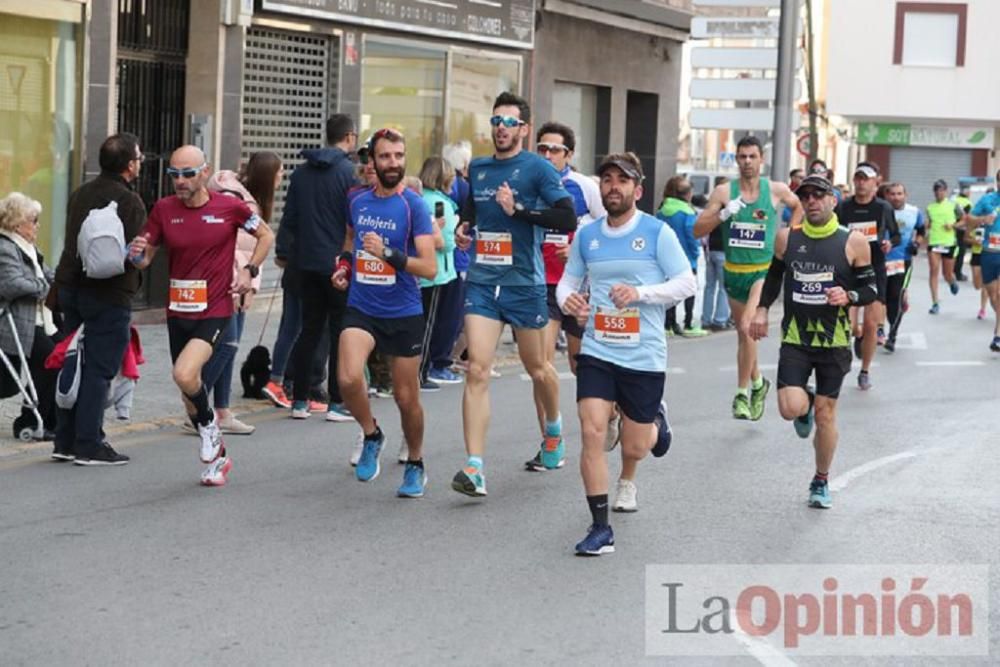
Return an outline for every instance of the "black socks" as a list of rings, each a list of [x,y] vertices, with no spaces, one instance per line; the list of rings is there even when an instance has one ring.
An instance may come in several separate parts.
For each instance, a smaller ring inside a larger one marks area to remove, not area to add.
[[[608,494],[600,494],[602,495],[586,496],[587,500],[592,516],[592,523],[596,526],[608,526]]]
[[[203,383],[198,392],[193,395],[189,395],[185,394],[185,396],[193,405],[196,412],[195,417],[196,421],[195,426],[201,425],[204,426],[210,424],[214,418],[214,414],[212,410],[209,406],[208,395]]]

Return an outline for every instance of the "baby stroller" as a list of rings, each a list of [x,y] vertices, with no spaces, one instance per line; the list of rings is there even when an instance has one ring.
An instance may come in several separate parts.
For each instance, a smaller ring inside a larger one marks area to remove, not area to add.
[[[13,437],[25,442],[42,439],[44,435],[44,423],[38,408],[38,395],[28,367],[28,361],[15,327],[13,317],[7,303],[0,306],[0,320],[5,320],[11,331],[19,354],[13,359],[0,349],[0,360],[6,370],[0,369],[0,400],[19,394],[22,400],[21,415],[13,420]]]

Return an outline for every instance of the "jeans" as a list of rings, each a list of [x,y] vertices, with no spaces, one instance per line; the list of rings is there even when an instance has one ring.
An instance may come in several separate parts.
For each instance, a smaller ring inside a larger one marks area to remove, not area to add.
[[[59,289],[59,302],[64,314],[64,330],[68,334],[83,324],[85,328],[84,352],[78,396],[75,406],[71,410],[57,409],[56,450],[74,453],[83,459],[93,456],[104,442],[103,419],[110,383],[120,369],[130,338],[129,328],[131,316],[130,308],[108,304],[96,298],[85,289],[77,290]]]
[[[702,326],[707,327],[711,325],[725,325],[730,318],[730,310],[723,282],[723,275],[725,259],[724,251],[709,251],[705,257],[706,271],[706,282],[703,295],[702,316]]]
[[[461,318],[464,301],[461,278],[457,278],[443,285],[421,288],[426,325],[420,369],[422,379],[426,379],[430,370],[447,368],[452,364],[451,353],[457,334],[458,322]]]
[[[302,327],[296,347],[293,371],[293,401],[304,401],[308,399],[313,362],[322,338],[324,327],[329,331],[329,346],[328,381],[329,403],[342,403],[337,378],[337,359],[341,323],[346,309],[347,293],[333,287],[328,274],[321,272],[302,271],[300,291],[302,314]]]
[[[229,320],[228,324],[216,346],[210,359],[202,369],[202,379],[207,391],[211,391],[213,398],[213,404],[214,408],[228,409],[230,404],[234,366],[245,322],[246,312],[237,310]]]
[[[283,288],[282,310],[278,330],[273,347],[272,354],[271,380],[280,383],[284,378],[287,365],[302,326],[302,315],[301,302],[297,292],[289,288]]]

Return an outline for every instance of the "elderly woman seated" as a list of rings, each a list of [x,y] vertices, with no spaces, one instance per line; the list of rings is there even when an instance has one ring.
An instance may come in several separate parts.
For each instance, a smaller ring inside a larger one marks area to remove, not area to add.
[[[44,265],[43,258],[35,245],[42,208],[40,203],[21,193],[13,192],[0,201],[0,305],[12,312],[14,328],[28,362],[28,367],[38,394],[38,409],[42,417],[46,439],[51,439],[55,426],[55,410],[54,397],[57,372],[44,369],[44,361],[54,347],[53,335],[57,332],[51,311],[43,304],[54,276],[52,270]],[[18,350],[9,319],[5,316],[0,322],[0,348],[17,366]],[[9,371],[0,363],[0,372],[9,377]]]

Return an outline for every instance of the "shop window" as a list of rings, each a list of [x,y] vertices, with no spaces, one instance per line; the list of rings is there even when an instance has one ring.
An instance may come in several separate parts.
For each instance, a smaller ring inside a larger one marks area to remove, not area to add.
[[[449,80],[449,101],[448,142],[467,140],[472,144],[473,156],[491,155],[493,151],[491,128],[489,124],[493,103],[498,94],[505,92],[520,93],[520,61],[482,55],[453,52]]]
[[[553,90],[552,117],[558,119],[574,129],[576,136],[576,147],[573,160],[574,166],[583,173],[592,174],[596,169],[598,159],[607,153],[607,114],[609,105],[605,102],[610,99],[610,88],[566,82],[556,82]]]

